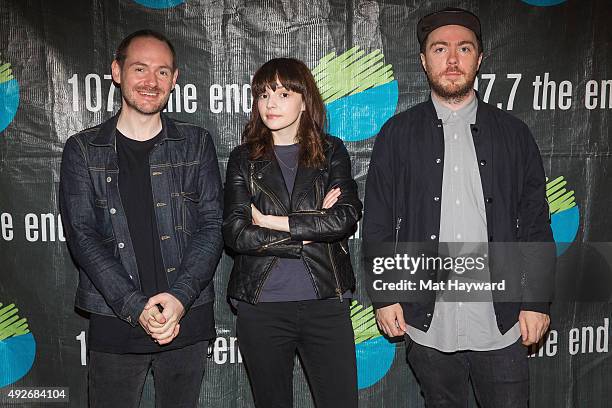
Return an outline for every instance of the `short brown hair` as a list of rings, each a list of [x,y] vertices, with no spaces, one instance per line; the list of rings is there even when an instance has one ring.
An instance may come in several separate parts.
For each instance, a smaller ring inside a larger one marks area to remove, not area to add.
[[[125,37],[120,43],[116,50],[114,58],[121,68],[127,57],[127,50],[132,41],[137,38],[150,37],[165,43],[170,49],[172,56],[172,70],[175,71],[177,66],[176,61],[176,52],[170,40],[164,35],[154,30],[148,29],[143,29],[134,32]]]

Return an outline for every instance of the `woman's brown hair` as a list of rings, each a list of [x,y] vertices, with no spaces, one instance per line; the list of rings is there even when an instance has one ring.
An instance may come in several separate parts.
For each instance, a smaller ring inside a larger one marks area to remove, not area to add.
[[[273,158],[273,140],[271,132],[262,121],[258,108],[257,101],[260,95],[266,92],[266,88],[276,89],[278,81],[288,90],[301,94],[305,107],[300,119],[296,137],[300,147],[299,162],[308,167],[316,167],[321,165],[325,162],[324,149],[324,136],[326,121],[326,110],[314,78],[307,66],[302,61],[292,58],[276,58],[268,61],[257,70],[253,78],[251,88],[253,99],[252,109],[250,118],[242,134],[243,142],[247,144],[249,148],[251,161],[263,158]]]

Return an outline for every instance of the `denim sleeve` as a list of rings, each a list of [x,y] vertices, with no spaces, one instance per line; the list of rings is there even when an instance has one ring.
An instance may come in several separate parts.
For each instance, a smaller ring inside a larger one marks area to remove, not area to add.
[[[168,292],[178,299],[187,311],[205,287],[207,287],[212,280],[223,249],[222,228],[222,185],[215,148],[210,134],[204,131],[199,167],[198,182],[199,199],[198,208],[198,226],[184,252],[176,280],[172,285]]]
[[[85,156],[83,142],[72,136],[67,142],[63,152],[60,175],[60,186],[59,191],[60,211],[62,218],[68,247],[76,263],[84,271],[116,315],[134,326],[138,324],[139,317],[146,303],[147,299],[132,280],[120,261],[113,253],[113,248],[103,243],[104,238],[100,233],[96,224],[94,191]]]

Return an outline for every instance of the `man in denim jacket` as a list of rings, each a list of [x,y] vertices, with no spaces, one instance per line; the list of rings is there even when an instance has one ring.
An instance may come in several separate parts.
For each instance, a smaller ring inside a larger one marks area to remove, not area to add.
[[[76,307],[90,313],[89,340],[89,398],[91,406],[138,407],[146,376],[151,366],[154,372],[157,406],[197,406],[204,369],[204,357],[209,339],[215,338],[213,307],[214,292],[212,279],[222,250],[222,187],[215,150],[210,134],[202,128],[170,119],[160,113],[166,104],[178,76],[173,45],[162,34],[149,30],[140,30],[126,37],[118,47],[112,66],[113,81],[121,86],[122,108],[118,114],[100,125],[83,131],[69,138],[63,152],[60,187],[60,205],[70,251],[79,269],[79,283],[76,296]]]

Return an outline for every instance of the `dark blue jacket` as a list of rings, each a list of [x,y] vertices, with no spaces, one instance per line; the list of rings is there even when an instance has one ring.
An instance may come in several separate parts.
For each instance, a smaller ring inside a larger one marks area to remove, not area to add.
[[[92,313],[119,317],[135,326],[147,300],[141,289],[135,256],[117,183],[119,171],[115,141],[115,132],[118,119],[118,114],[101,125],[85,130],[69,138],[63,152],[60,185],[60,208],[69,248],[79,270],[79,281],[75,302],[76,307]],[[208,132],[200,127],[175,121],[162,114],[162,138],[150,153],[151,184],[162,257],[171,293],[184,305],[185,309],[213,301],[214,292],[212,279],[222,250],[222,188],[215,148]]]
[[[366,246],[381,243],[431,243],[437,245],[440,228],[440,216],[444,159],[444,135],[442,123],[438,118],[433,103],[429,100],[391,118],[382,128],[373,147],[365,191],[363,237]],[[552,243],[553,239],[545,188],[546,182],[542,161],[537,145],[526,124],[513,116],[478,99],[476,122],[471,128],[485,202],[489,242],[508,243]],[[545,296],[551,296],[553,283],[554,244],[536,245],[521,246],[523,252],[535,252],[538,263],[526,262],[528,268],[539,269],[531,275],[530,285],[535,294],[524,292],[519,302],[497,301],[493,298],[498,327],[503,334],[516,323],[520,310],[531,310],[548,313],[550,307]],[[433,295],[428,301],[402,305],[407,323],[424,331],[428,329],[432,319],[435,299]],[[512,284],[519,287],[525,274],[517,270]],[[496,281],[495,269],[491,268],[491,280]],[[380,307],[392,303],[374,305]],[[503,262],[515,260],[505,258]]]

